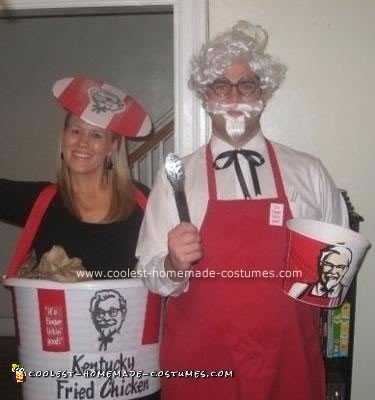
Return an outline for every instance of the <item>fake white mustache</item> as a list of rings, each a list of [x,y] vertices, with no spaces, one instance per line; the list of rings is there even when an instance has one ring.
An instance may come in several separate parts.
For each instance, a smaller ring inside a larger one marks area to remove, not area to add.
[[[216,115],[222,115],[225,121],[225,128],[227,133],[230,137],[235,139],[241,137],[245,133],[246,129],[246,125],[245,118],[250,119],[255,117],[259,115],[262,111],[264,107],[264,103],[260,100],[259,101],[244,103],[229,103],[225,104],[219,103],[205,103],[204,106],[207,112]],[[236,111],[242,113],[239,115],[234,116],[229,113],[231,111]]]
[[[205,102],[204,107],[208,113],[226,115],[230,111],[238,111],[243,113],[246,118],[251,118],[256,116],[260,114],[264,108],[264,103],[260,100],[252,102],[244,103],[230,103],[224,104],[216,102],[217,103],[211,103]]]

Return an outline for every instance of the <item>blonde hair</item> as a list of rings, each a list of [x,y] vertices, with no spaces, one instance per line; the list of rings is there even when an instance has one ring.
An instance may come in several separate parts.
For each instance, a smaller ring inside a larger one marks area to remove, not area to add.
[[[131,178],[130,169],[128,163],[126,144],[125,138],[117,134],[109,133],[117,143],[117,150],[113,153],[111,158],[112,168],[108,168],[106,164],[103,167],[107,177],[107,183],[110,187],[111,193],[111,205],[107,215],[102,222],[108,222],[126,219],[133,212],[135,205],[135,188]],[[69,169],[61,156],[62,152],[60,141],[57,162],[57,183],[60,195],[66,208],[75,216],[80,219],[81,217],[75,198]],[[67,126],[71,113],[68,112],[65,119],[64,129]]]

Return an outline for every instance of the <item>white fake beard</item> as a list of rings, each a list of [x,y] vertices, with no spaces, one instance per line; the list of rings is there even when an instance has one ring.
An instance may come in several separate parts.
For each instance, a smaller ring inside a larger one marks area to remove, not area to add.
[[[264,102],[260,100],[252,102],[233,104],[211,103],[204,103],[204,107],[208,113],[211,113],[215,115],[218,114],[222,115],[225,120],[225,128],[228,135],[232,138],[238,138],[245,134],[246,128],[246,119],[251,119],[258,116],[262,111],[264,107]],[[239,111],[243,113],[238,116],[234,117],[228,113],[230,111]]]
[[[246,127],[245,124],[245,117],[243,114],[237,117],[234,117],[226,113],[223,116],[225,120],[225,127],[226,131],[231,138],[238,138],[242,136],[245,132]]]

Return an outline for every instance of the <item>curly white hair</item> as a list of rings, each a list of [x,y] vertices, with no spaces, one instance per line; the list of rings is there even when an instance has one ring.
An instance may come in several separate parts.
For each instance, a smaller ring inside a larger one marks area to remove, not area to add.
[[[191,75],[188,84],[190,89],[194,91],[200,98],[204,98],[207,87],[210,84],[217,78],[223,75],[226,69],[235,62],[241,62],[248,63],[250,67],[260,79],[260,85],[264,93],[264,99],[268,100],[284,80],[286,71],[286,67],[273,57],[264,52],[267,42],[268,36],[266,31],[259,25],[254,25],[246,21],[238,21],[231,29],[218,35],[203,45],[199,53],[191,59]]]

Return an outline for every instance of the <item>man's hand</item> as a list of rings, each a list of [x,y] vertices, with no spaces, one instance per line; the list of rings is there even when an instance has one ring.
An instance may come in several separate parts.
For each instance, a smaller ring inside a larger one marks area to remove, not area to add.
[[[201,240],[198,230],[195,226],[189,223],[183,222],[178,225],[168,233],[168,247],[169,253],[165,261],[165,270],[184,271],[189,269],[192,264],[202,258],[203,254]],[[172,280],[180,281],[185,278],[177,277]]]

